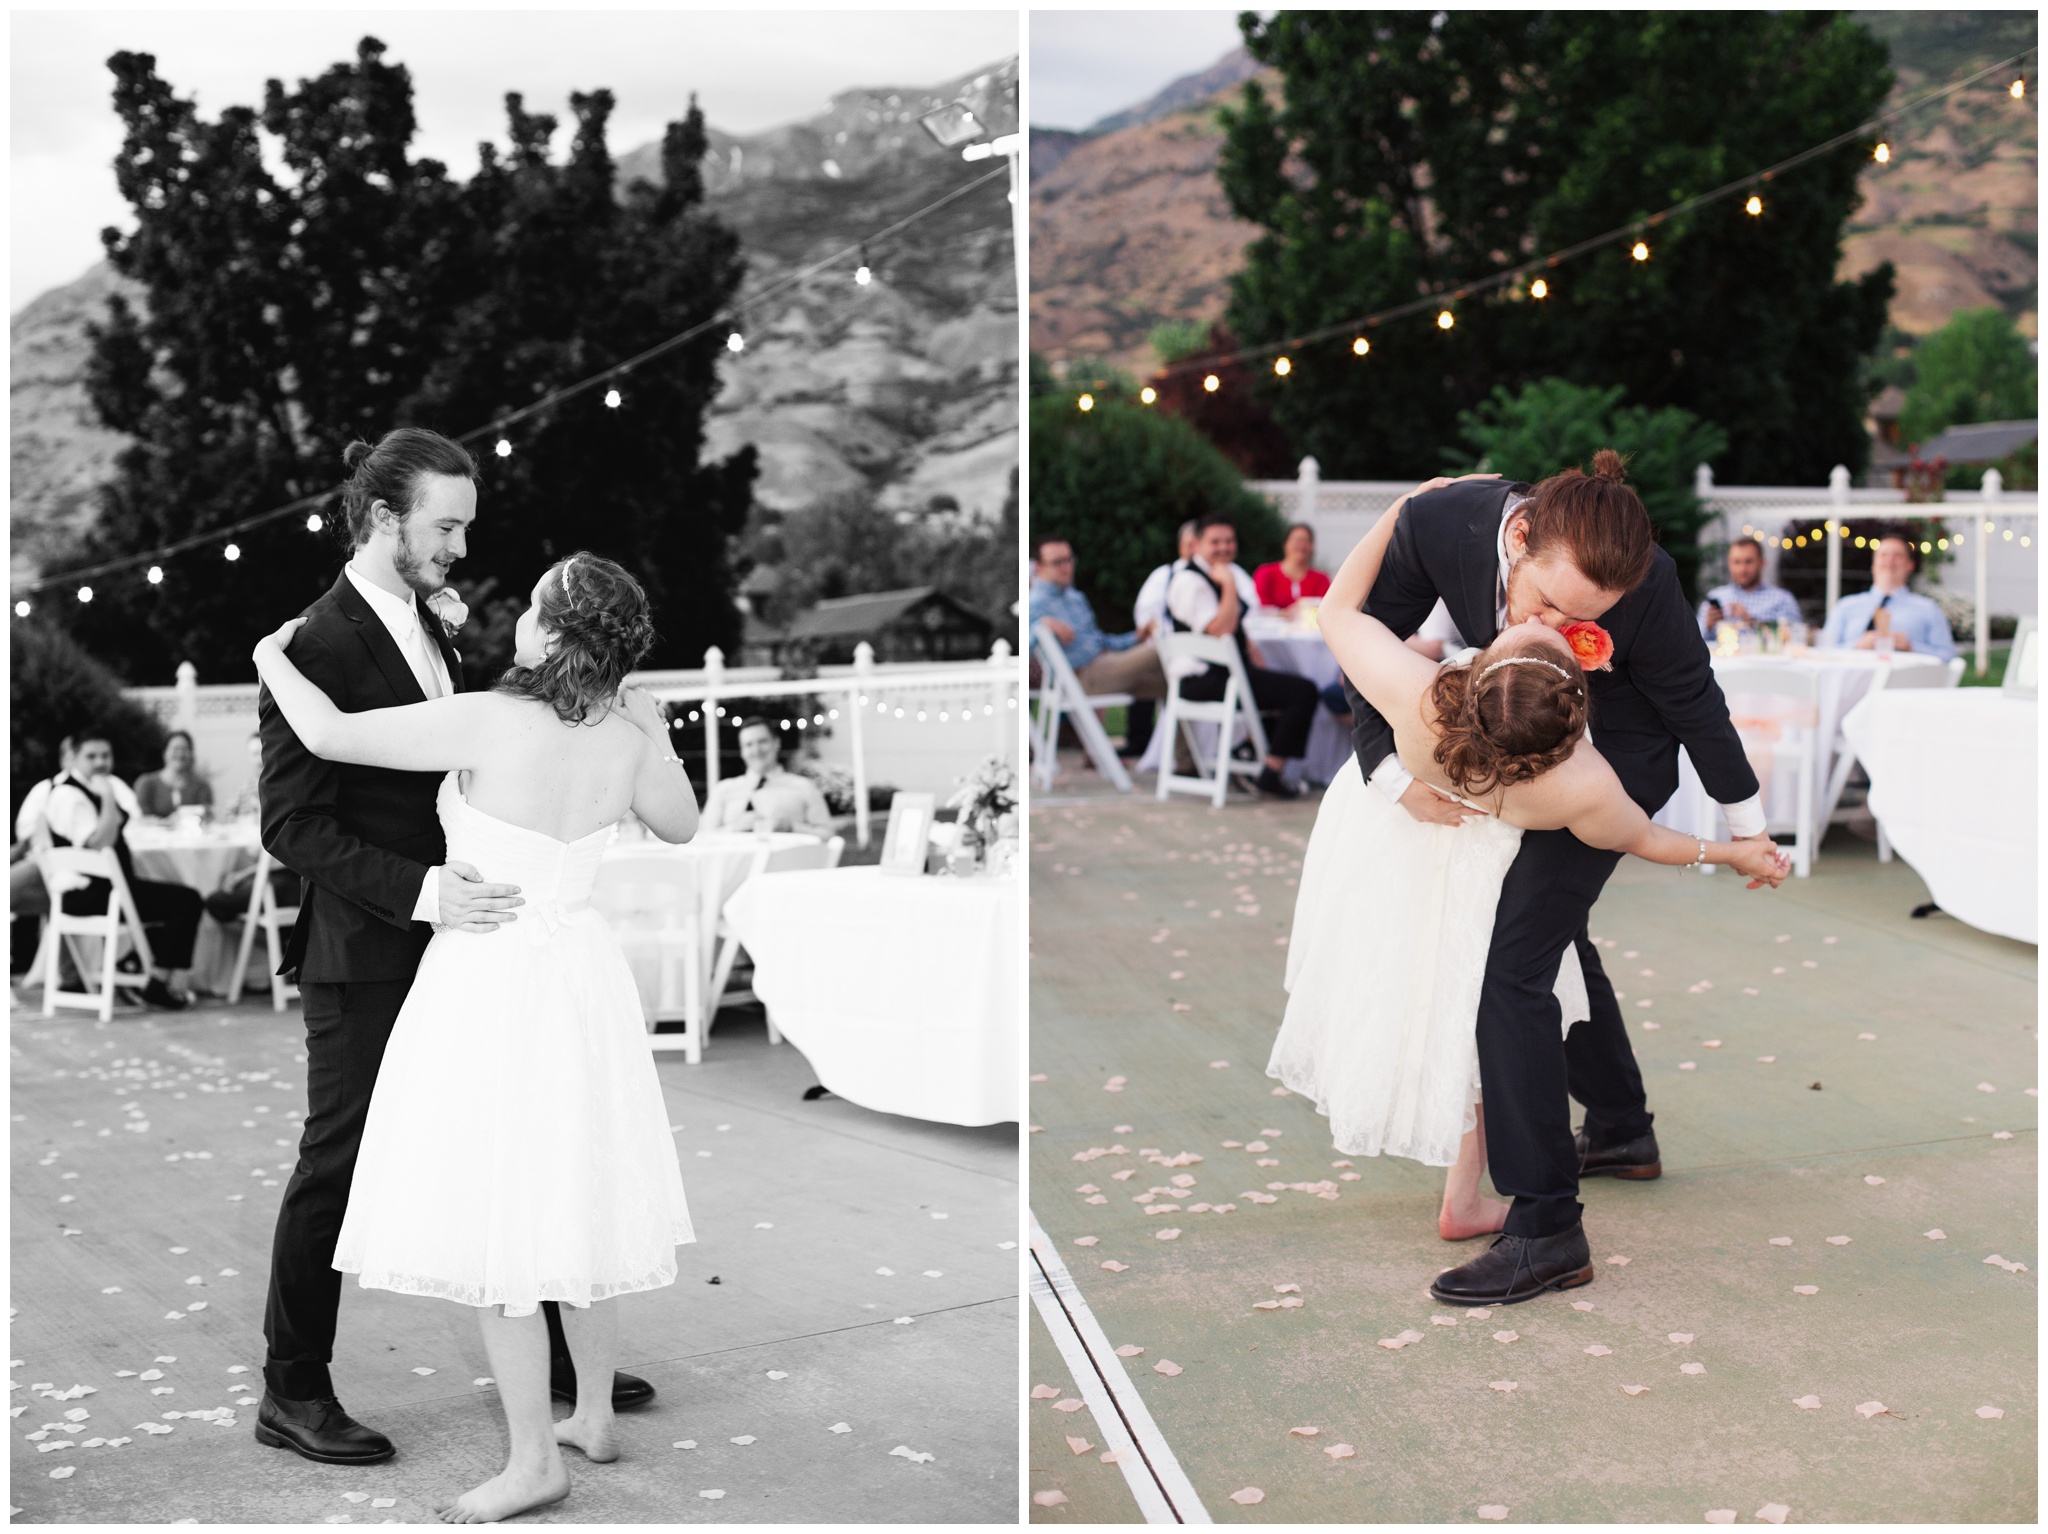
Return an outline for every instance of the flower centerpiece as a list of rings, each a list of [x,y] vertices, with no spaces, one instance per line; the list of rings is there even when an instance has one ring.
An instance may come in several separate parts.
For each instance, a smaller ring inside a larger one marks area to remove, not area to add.
[[[959,785],[945,806],[956,811],[963,851],[971,845],[978,861],[985,861],[987,852],[997,841],[1002,820],[1013,813],[1017,804],[1017,785],[1014,771],[1002,757],[993,755],[983,759],[973,770],[956,780]]]

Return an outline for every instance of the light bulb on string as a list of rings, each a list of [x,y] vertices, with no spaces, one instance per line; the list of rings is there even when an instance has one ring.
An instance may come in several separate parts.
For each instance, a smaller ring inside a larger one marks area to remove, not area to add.
[[[316,533],[321,532],[325,524],[322,515],[316,512],[308,515],[305,522],[307,532]]]
[[[1447,331],[1453,328],[1455,321],[1455,316],[1447,309],[1439,312],[1436,323],[1439,329]]]
[[[238,561],[242,555],[238,544],[230,542],[223,548],[223,557],[230,562]]]
[[[1212,373],[1205,376],[1203,383],[1203,387],[1206,392],[1213,393],[1220,389],[1220,377]]]
[[[728,335],[726,344],[729,351],[735,354],[743,352],[745,348],[745,339],[739,331],[735,330]]]
[[[618,389],[614,388],[607,391],[603,398],[603,403],[607,408],[618,409],[622,403],[622,395]]]
[[[1140,401],[1147,406],[1155,403],[1158,397],[1156,389],[1148,385],[1140,390]]]
[[[1752,194],[1744,204],[1744,211],[1751,216],[1759,216],[1763,210],[1763,206],[1760,196]]]
[[[1632,258],[1639,262],[1646,262],[1649,258],[1650,252],[1646,242],[1638,241],[1632,246],[1631,253]]]
[[[1352,342],[1352,350],[1355,355],[1363,357],[1370,353],[1370,341],[1362,336]]]
[[[1880,164],[1887,164],[1891,157],[1891,149],[1887,142],[1880,141],[1875,147],[1873,154],[1875,161]]]
[[[163,578],[163,573],[161,565],[151,565],[146,574],[146,579],[150,585],[161,585]]]
[[[2010,94],[2013,100],[2023,100],[2026,93],[2025,77],[2023,76],[2014,80],[2010,88]]]
[[[1273,370],[1276,376],[1285,377],[1292,371],[1292,365],[1290,359],[1284,355],[1274,359]]]
[[[82,603],[90,603],[93,599],[93,588],[89,585],[81,585],[77,591],[77,600]]]
[[[864,287],[870,285],[873,279],[872,271],[869,266],[863,264],[857,268],[854,277],[856,284]]]
[[[513,450],[509,439],[501,437],[496,443],[494,450],[496,455],[500,458],[508,458]]]
[[[1539,300],[1549,297],[1549,286],[1546,279],[1539,277],[1533,281],[1529,290],[1532,297]]]
[[[14,605],[15,615],[19,618],[25,618],[29,616],[31,611],[31,605],[26,599],[17,601]]]
[[[1079,398],[1077,404],[1079,410],[1084,413],[1090,412],[1094,407],[1095,402],[1092,394],[1083,393]]]

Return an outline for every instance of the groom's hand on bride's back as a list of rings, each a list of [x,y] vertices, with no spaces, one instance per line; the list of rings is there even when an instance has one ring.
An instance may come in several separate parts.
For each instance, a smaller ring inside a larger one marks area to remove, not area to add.
[[[1480,815],[1484,812],[1433,791],[1419,780],[1414,780],[1403,790],[1398,802],[1413,818],[1420,822],[1455,826],[1462,825],[1467,817]]]
[[[488,933],[500,925],[518,919],[515,908],[523,903],[518,885],[484,882],[476,869],[466,863],[451,861],[440,866],[439,891],[440,925],[476,933]]]

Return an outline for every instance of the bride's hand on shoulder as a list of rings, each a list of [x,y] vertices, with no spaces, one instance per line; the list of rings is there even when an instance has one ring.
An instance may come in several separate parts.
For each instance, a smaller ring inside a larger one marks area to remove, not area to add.
[[[286,649],[293,635],[310,620],[301,614],[289,620],[272,633],[265,636],[258,642],[254,654],[260,662],[265,646],[274,646],[280,653]]]

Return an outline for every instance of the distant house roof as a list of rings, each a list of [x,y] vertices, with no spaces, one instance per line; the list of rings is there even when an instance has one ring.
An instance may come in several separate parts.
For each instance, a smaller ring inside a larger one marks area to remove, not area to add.
[[[1951,427],[1920,447],[1920,456],[1924,461],[1940,457],[1952,464],[1992,463],[2003,459],[2038,438],[2038,420],[2020,420],[1982,423]]]
[[[1905,391],[1897,385],[1887,385],[1871,402],[1868,413],[1872,421],[1896,421],[1903,410],[1905,399]]]
[[[922,586],[903,590],[823,600],[794,619],[787,632],[788,639],[826,639],[870,634],[883,629],[928,602],[934,602],[985,628],[987,622],[934,586]]]

